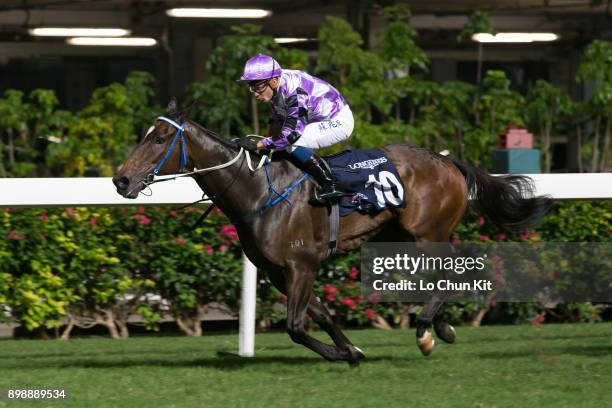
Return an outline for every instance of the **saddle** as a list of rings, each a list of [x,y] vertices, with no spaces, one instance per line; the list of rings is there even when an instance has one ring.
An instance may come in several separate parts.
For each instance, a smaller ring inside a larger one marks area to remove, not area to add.
[[[338,189],[346,193],[339,201],[340,211],[340,216],[344,217],[355,211],[370,214],[378,212],[387,207],[405,208],[406,203],[403,183],[394,165],[380,149],[353,149],[322,157],[330,168]]]

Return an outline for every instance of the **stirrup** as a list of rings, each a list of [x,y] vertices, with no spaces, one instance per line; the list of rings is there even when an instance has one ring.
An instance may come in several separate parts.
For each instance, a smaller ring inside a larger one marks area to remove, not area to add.
[[[318,189],[315,189],[313,197],[310,198],[309,203],[313,205],[325,205],[329,203],[332,204],[339,200],[344,194],[340,191],[335,190],[331,192],[324,196],[320,196]]]

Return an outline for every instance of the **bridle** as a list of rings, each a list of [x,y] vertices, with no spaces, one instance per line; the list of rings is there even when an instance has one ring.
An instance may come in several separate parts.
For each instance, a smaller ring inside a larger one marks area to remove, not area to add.
[[[241,158],[243,153],[246,155],[247,164],[250,170],[254,172],[262,168],[267,162],[271,162],[272,151],[267,155],[263,155],[256,167],[253,167],[253,163],[251,159],[250,153],[241,147],[237,155],[227,162],[219,165],[201,169],[195,169],[191,172],[183,173],[187,162],[187,148],[184,136],[185,124],[180,124],[173,120],[165,116],[161,116],[156,119],[165,122],[173,126],[177,130],[168,149],[159,163],[155,167],[151,173],[147,174],[145,179],[141,182],[147,187],[155,183],[172,180],[181,177],[185,177],[202,173],[207,173],[226,168],[234,164]],[[157,175],[172,153],[178,141],[180,141],[181,149],[181,154],[178,173],[166,176],[157,177]],[[258,135],[246,135],[257,137],[262,138]]]
[[[170,124],[177,129],[177,130],[169,147],[161,161],[157,165],[154,169],[152,173],[148,174],[146,178],[147,182],[153,182],[154,178],[159,172],[168,159],[175,147],[177,140],[180,140],[181,148],[181,153],[180,160],[179,169],[178,173],[182,173],[186,165],[187,158],[186,157],[186,147],[185,140],[183,136],[184,127],[171,119],[161,116],[156,119],[161,120],[166,122]]]
[[[255,172],[263,167],[267,178],[269,198],[265,203],[262,208],[250,215],[261,215],[268,208],[282,201],[287,201],[291,206],[291,202],[287,198],[291,191],[307,177],[307,172],[282,193],[277,191],[273,185],[266,164],[270,162],[273,151],[272,149],[268,155],[263,155],[255,168],[253,168],[251,159],[250,152],[241,147],[236,156],[227,162],[219,165],[201,169],[195,169],[187,173],[183,173],[185,167],[187,163],[187,147],[184,136],[185,124],[180,124],[173,120],[164,116],[157,117],[157,120],[161,120],[171,125],[176,128],[176,132],[168,149],[161,160],[155,167],[152,173],[147,174],[146,179],[140,182],[147,187],[158,182],[168,181],[201,173],[208,173],[228,167],[235,163],[245,154],[248,167],[250,171]],[[172,153],[178,141],[180,141],[181,149],[181,156],[179,166],[179,174],[170,175],[166,177],[162,176],[156,179],[155,178]],[[213,197],[205,198],[205,195],[199,200],[187,206],[189,206],[208,199],[219,199],[232,186],[239,176],[238,172],[232,181],[225,187],[221,193],[217,194]],[[214,201],[203,214],[193,227],[196,228],[215,206]],[[262,136],[256,135],[246,135],[262,138]]]

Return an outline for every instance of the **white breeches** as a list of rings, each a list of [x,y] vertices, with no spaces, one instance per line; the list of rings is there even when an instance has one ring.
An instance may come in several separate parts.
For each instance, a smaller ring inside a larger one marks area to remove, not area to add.
[[[301,137],[291,146],[288,147],[292,152],[297,146],[301,146],[316,149],[326,148],[341,142],[347,139],[351,136],[354,126],[354,120],[353,115],[348,105],[338,112],[332,119],[319,122],[314,122],[309,124],[305,127]]]

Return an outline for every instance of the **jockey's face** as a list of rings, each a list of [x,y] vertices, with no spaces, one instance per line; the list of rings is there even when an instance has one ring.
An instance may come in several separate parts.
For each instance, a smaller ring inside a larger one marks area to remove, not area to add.
[[[250,86],[251,91],[259,102],[270,102],[274,94],[274,90],[278,87],[280,78],[276,77],[269,80],[264,81]]]

